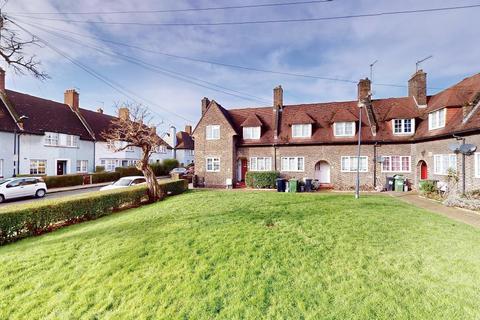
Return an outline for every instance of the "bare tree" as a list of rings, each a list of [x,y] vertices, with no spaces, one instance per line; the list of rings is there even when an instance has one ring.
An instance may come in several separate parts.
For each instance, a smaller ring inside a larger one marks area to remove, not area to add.
[[[44,80],[50,77],[46,73],[40,70],[40,66],[41,64],[34,54],[29,54],[25,53],[25,48],[29,46],[36,46],[41,47],[39,41],[33,36],[27,40],[23,40],[19,35],[19,31],[12,28],[10,26],[9,18],[2,14],[0,14],[0,57],[10,66],[11,66],[16,73],[23,74],[27,72],[31,74],[38,79]]]
[[[157,135],[155,127],[152,124],[152,118],[147,108],[141,105],[127,104],[119,109],[119,117],[112,120],[110,128],[105,132],[102,133],[102,137],[108,141],[115,142],[124,142],[120,144],[115,144],[114,151],[122,151],[132,147],[139,147],[142,151],[142,155],[141,159],[136,166],[142,172],[146,179],[148,187],[148,191],[149,201],[152,202],[163,199],[165,195],[159,185],[154,172],[149,164],[149,160],[151,156],[157,149],[160,145],[164,144],[163,140]]]

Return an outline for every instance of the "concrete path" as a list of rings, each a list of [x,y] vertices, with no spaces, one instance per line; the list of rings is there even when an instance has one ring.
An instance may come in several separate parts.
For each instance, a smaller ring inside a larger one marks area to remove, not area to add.
[[[425,209],[432,212],[475,227],[480,228],[480,214],[470,210],[463,209],[451,207],[447,207],[440,203],[436,201],[424,198],[413,192],[404,193],[388,192],[389,195],[396,198],[411,204],[417,207]]]

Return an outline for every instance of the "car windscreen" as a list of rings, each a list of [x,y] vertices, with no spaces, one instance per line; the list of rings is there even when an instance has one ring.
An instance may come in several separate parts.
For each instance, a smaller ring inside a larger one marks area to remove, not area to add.
[[[131,180],[129,179],[121,179],[117,181],[112,185],[117,186],[129,186],[131,182]]]
[[[12,180],[6,179],[0,179],[0,185],[2,185]]]

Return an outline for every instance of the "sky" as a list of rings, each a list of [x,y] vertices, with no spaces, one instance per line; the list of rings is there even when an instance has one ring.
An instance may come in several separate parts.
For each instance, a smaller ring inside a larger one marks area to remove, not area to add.
[[[149,108],[162,131],[172,125],[182,128],[188,124],[196,125],[200,117],[202,97],[214,99],[226,108],[267,106],[272,104],[272,89],[279,84],[284,88],[284,103],[289,104],[356,100],[357,80],[370,76],[370,64],[375,61],[373,77],[374,98],[405,96],[407,81],[415,71],[415,61],[434,55],[420,66],[428,73],[429,95],[434,93],[480,71],[479,18],[480,8],[452,11],[325,21],[275,24],[211,26],[151,26],[80,23],[43,19],[48,18],[68,20],[157,23],[211,22],[308,18],[476,4],[480,1],[466,0],[402,0],[335,0],[323,3],[261,8],[167,13],[94,14],[88,15],[61,14],[57,15],[35,15],[38,19],[25,16],[30,12],[96,12],[175,9],[287,2],[292,0],[138,0],[86,0],[82,1],[50,0],[10,0],[1,11],[31,32],[79,62],[113,81],[122,87],[119,92],[86,72],[47,46],[26,48],[25,53],[36,55],[51,78],[42,82],[29,75],[20,75],[4,64],[7,74],[7,88],[56,101],[63,101],[63,93],[68,87],[79,90],[81,107],[94,110],[101,107],[109,114],[115,114],[116,106],[128,103],[141,103]],[[330,78],[352,80],[347,82],[257,72],[186,60],[160,54],[158,52],[233,65]],[[143,48],[143,51],[102,41],[97,38]],[[134,64],[128,57],[138,59]],[[385,86],[380,84],[393,84],[399,86]],[[28,38],[28,34],[20,33],[23,37]]]

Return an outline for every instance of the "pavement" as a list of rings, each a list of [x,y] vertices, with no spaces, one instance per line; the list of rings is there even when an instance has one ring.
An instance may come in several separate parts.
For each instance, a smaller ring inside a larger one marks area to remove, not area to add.
[[[480,212],[477,212],[465,209],[444,206],[444,205],[437,201],[425,198],[420,196],[414,192],[401,193],[393,192],[386,192],[391,196],[408,203],[420,208],[425,209],[429,211],[449,218],[475,227],[480,229]]]

